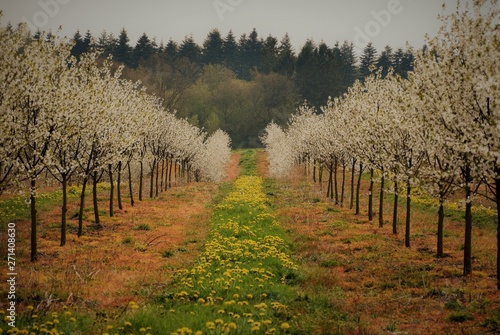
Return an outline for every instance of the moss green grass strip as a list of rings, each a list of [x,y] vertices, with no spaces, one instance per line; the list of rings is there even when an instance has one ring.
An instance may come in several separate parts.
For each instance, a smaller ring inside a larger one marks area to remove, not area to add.
[[[212,215],[211,232],[202,254],[196,266],[178,271],[174,289],[165,295],[162,302],[163,320],[160,325],[158,320],[146,320],[148,313],[142,312],[136,313],[136,324],[153,324],[153,331],[164,334],[287,334],[293,330],[295,319],[289,308],[288,303],[293,301],[296,295],[292,287],[287,284],[287,278],[297,270],[297,266],[291,258],[285,238],[285,234],[267,204],[268,199],[263,192],[263,179],[257,176],[246,175],[238,178],[234,183],[234,187],[216,207]]]

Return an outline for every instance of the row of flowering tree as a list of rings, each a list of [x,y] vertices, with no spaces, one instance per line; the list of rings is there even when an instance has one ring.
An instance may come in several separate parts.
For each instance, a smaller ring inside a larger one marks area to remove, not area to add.
[[[66,40],[33,38],[23,24],[16,28],[0,28],[0,190],[29,184],[31,213],[31,260],[37,260],[37,182],[44,171],[48,171],[61,185],[63,193],[61,223],[61,246],[66,243],[67,189],[70,178],[78,178],[82,185],[78,234],[82,235],[82,221],[87,183],[93,183],[95,225],[100,224],[97,202],[97,183],[103,175],[108,176],[111,185],[110,204],[110,215],[113,215],[114,183],[113,176],[117,176],[119,206],[121,206],[120,184],[122,171],[128,169],[131,200],[133,206],[131,167],[132,162],[140,166],[139,196],[142,200],[144,166],[150,166],[151,178],[156,177],[156,193],[160,178],[162,191],[172,180],[172,169],[190,179],[219,181],[223,176],[222,172],[230,153],[230,139],[226,133],[218,131],[209,136],[201,130],[163,109],[160,99],[147,94],[142,85],[120,78],[121,69],[114,70],[109,60],[101,61],[97,52],[91,52],[81,56],[78,61],[70,56],[71,45]],[[153,196],[153,181],[150,195]]]
[[[472,204],[475,197],[480,196],[479,185],[485,185],[490,191],[487,196],[496,203],[500,223],[500,202],[498,192],[500,184],[500,113],[498,106],[500,75],[500,42],[498,1],[479,0],[452,14],[441,16],[442,26],[437,36],[428,40],[428,48],[418,52],[413,73],[405,80],[390,73],[385,77],[377,70],[363,82],[356,82],[343,97],[328,102],[319,114],[305,105],[291,119],[286,130],[270,123],[262,139],[270,156],[270,172],[276,176],[285,174],[293,164],[306,160],[315,162],[315,166],[324,167],[331,171],[341,164],[344,169],[350,166],[352,174],[351,186],[354,190],[354,172],[370,171],[369,206],[368,210],[370,221],[372,217],[373,180],[379,180],[380,186],[379,226],[383,225],[383,193],[389,191],[397,196],[403,194],[406,198],[405,245],[410,247],[411,215],[411,191],[416,185],[439,199],[438,239],[437,256],[443,256],[443,238],[444,202],[454,190],[461,190],[465,197],[464,276],[472,273]],[[337,193],[337,177],[333,176],[336,202],[342,203],[345,176],[342,179],[342,190],[340,198]],[[500,278],[500,227],[498,233],[497,278]],[[394,204],[393,229],[397,234],[397,197]],[[392,181],[390,191],[385,184],[388,179]],[[328,194],[333,197],[333,191],[329,183]],[[359,177],[356,195],[359,199]],[[356,209],[359,214],[359,200]]]

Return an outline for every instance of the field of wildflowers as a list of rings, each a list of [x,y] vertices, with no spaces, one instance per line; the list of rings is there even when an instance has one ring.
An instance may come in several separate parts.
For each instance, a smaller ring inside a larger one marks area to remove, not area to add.
[[[262,190],[262,178],[254,176],[242,176],[235,181],[233,190],[216,206],[212,216],[212,230],[204,251],[197,264],[193,268],[178,270],[173,289],[161,298],[165,321],[160,332],[176,334],[287,334],[293,327],[295,317],[286,305],[294,296],[293,290],[287,283],[288,279],[295,276],[297,266],[289,255],[287,243],[283,237],[284,233],[268,205],[266,196]],[[136,317],[143,319],[150,310]]]

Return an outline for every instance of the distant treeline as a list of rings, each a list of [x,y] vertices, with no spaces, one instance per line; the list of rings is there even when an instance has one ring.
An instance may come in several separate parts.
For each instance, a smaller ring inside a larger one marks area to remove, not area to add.
[[[293,50],[288,33],[280,40],[270,35],[265,38],[259,37],[255,29],[237,39],[231,31],[224,37],[217,29],[211,30],[201,46],[194,42],[192,36],[187,36],[179,43],[171,39],[165,44],[156,42],[144,33],[132,47],[127,32],[124,27],[117,37],[104,31],[95,39],[88,30],[84,36],[78,31],[73,35],[74,45],[71,53],[78,58],[81,54],[93,48],[101,49],[104,57],[112,55],[115,62],[125,64],[125,76],[131,79],[140,79],[150,91],[163,98],[166,108],[178,110],[178,114],[210,132],[218,128],[226,130],[232,137],[234,146],[258,146],[258,134],[272,120],[282,125],[294,111],[297,106],[307,100],[308,104],[318,107],[325,105],[328,98],[342,95],[358,79],[363,80],[373,67],[382,68],[385,74],[391,66],[401,77],[407,77],[407,72],[413,69],[414,56],[410,49],[393,49],[388,45],[379,53],[370,42],[360,56],[356,55],[353,43],[346,41],[330,46],[323,42],[318,44],[308,39],[298,53]]]

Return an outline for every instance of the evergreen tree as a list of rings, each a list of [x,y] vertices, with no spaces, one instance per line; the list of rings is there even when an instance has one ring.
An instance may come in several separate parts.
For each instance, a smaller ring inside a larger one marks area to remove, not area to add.
[[[79,59],[81,55],[84,51],[84,45],[82,37],[78,29],[73,36],[72,40],[74,44],[71,50],[71,55]],[[37,32],[38,34],[40,33],[38,32]]]
[[[132,50],[128,43],[129,42],[129,38],[127,32],[123,27],[118,38],[118,42],[115,48],[114,49],[113,56],[116,61],[121,62],[129,66],[131,65],[131,58]]]
[[[356,56],[354,50],[354,46],[352,42],[350,43],[345,40],[340,49],[340,52],[342,60],[342,70],[341,68],[342,76],[342,93],[347,92],[347,89],[353,85],[356,79],[357,73],[356,60]]]
[[[186,36],[183,41],[182,41],[178,51],[178,56],[181,58],[186,57],[190,62],[194,63],[199,64],[201,59],[201,50],[199,46],[195,43],[193,37],[191,36]]]
[[[113,54],[117,44],[117,40],[112,33],[108,33],[104,30],[103,30],[97,41],[97,47],[102,51],[102,55],[103,57],[107,57],[111,54]]]
[[[222,64],[224,60],[223,47],[224,42],[218,29],[213,29],[208,35],[203,44],[203,62],[206,64]]]
[[[223,65],[224,65],[236,73],[238,69],[238,45],[234,36],[231,29],[223,41]]]
[[[89,52],[92,46],[92,41],[93,39],[90,30],[87,30],[87,31],[84,38],[83,39],[83,52]]]
[[[371,67],[376,65],[376,58],[377,52],[375,48],[371,42],[367,44],[367,45],[364,49],[361,58],[360,72],[360,76],[361,80],[365,80],[363,79],[368,76],[371,72]]]
[[[155,52],[155,48],[153,43],[145,33],[143,33],[140,38],[139,38],[133,51],[132,63],[133,67],[139,66],[140,62],[148,60]]]
[[[277,73],[292,77],[295,71],[295,67],[296,59],[290,40],[288,33],[287,32],[280,42],[278,49],[278,54],[275,69],[274,69]]]
[[[251,80],[251,71],[259,68],[261,61],[261,55],[262,43],[258,40],[258,35],[255,28],[254,28],[247,38],[245,34],[242,35],[239,42],[239,54],[240,68],[238,72],[239,78],[246,80]]]
[[[317,89],[320,83],[319,77],[320,73],[316,70],[318,69],[317,65],[319,50],[311,39],[308,39],[303,46],[297,57],[297,61],[295,83],[302,98],[309,101],[310,103],[315,104],[320,101]]]
[[[386,77],[389,71],[389,68],[394,67],[394,57],[392,49],[388,44],[381,53],[378,59],[376,64],[377,68],[382,68],[382,77]]]
[[[266,40],[261,42],[262,46],[261,57],[261,63],[259,69],[260,73],[268,74],[273,71],[276,67],[278,54],[278,41],[274,36],[269,35]]]
[[[411,49],[407,49],[404,53],[401,64],[401,75],[404,79],[408,77],[408,72],[412,72],[414,69],[414,65],[415,57],[412,52]]]
[[[408,76],[408,72],[413,71],[413,66],[415,57],[409,47],[405,52],[402,48],[398,48],[393,56],[393,65],[395,73],[400,75],[401,77],[406,79]],[[426,48],[424,45],[423,52],[425,53]]]
[[[404,56],[404,52],[402,48],[398,48],[394,53],[393,58],[393,62],[394,72],[399,75],[402,76],[402,65]]]
[[[171,39],[170,39],[165,47],[164,52],[165,56],[166,54],[167,59],[171,60],[175,59],[178,55],[178,46],[176,42]]]

